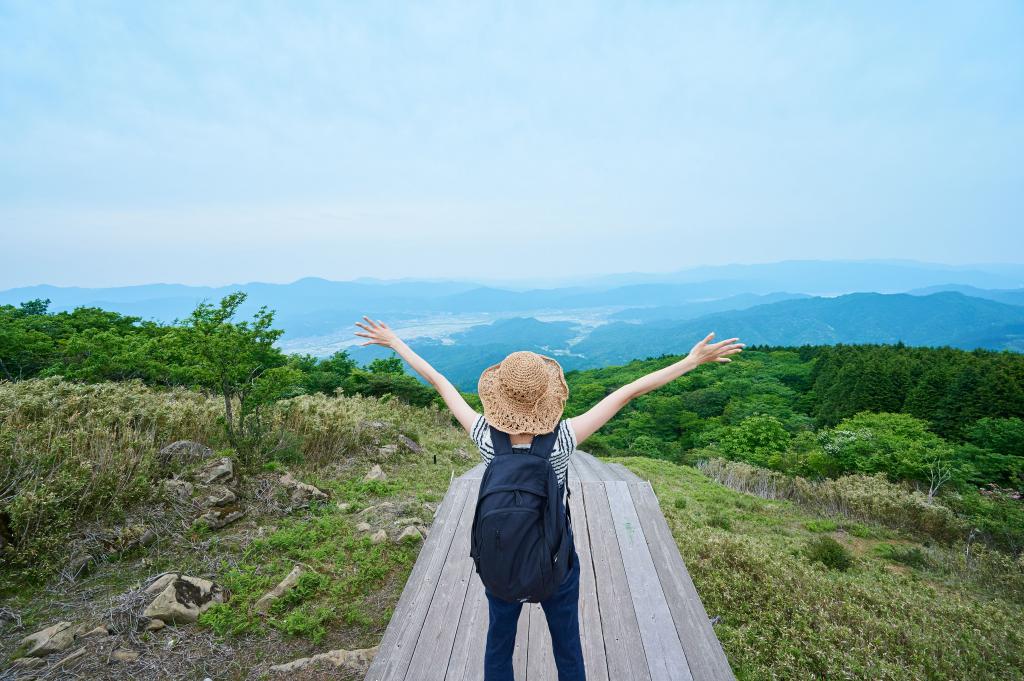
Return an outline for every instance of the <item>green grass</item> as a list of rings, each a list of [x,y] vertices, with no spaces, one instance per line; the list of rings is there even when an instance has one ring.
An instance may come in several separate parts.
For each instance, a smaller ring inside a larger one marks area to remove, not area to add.
[[[923,546],[888,529],[820,517],[788,501],[769,501],[727,489],[692,468],[636,457],[615,459],[651,482],[709,616],[722,617],[715,630],[739,680],[789,679],[1021,679],[1024,666],[1024,638],[1018,623],[1024,619],[1024,599],[1019,598],[1021,566],[1006,558],[986,553],[969,576],[954,570],[959,549]],[[827,566],[808,547],[820,544],[836,565],[848,562],[845,571]],[[942,556],[941,562],[919,556]]]

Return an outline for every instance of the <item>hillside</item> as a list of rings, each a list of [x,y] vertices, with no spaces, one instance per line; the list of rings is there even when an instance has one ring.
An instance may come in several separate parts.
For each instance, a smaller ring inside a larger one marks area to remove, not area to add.
[[[30,472],[36,476],[15,491],[5,533],[0,641],[5,677],[66,674],[84,678],[358,679],[378,642],[450,477],[476,463],[467,436],[442,412],[371,398],[306,396],[279,402],[271,415],[286,443],[255,459],[225,447],[220,402],[197,393],[153,390],[134,383],[83,385],[49,379],[0,384],[3,490]],[[1015,679],[1024,663],[1024,640],[1015,624],[1024,614],[1024,586],[1018,569],[978,544],[965,566],[962,548],[871,520],[824,513],[795,501],[770,500],[731,490],[697,469],[643,457],[619,460],[653,483],[667,519],[737,675],[740,679],[834,677],[873,679],[940,678]],[[212,600],[194,622],[162,623],[154,594],[167,584],[167,571],[209,581]],[[23,636],[65,622],[68,627],[48,639],[51,651],[24,658]],[[291,573],[293,582],[274,599],[263,598]],[[53,449],[51,435],[75,445],[72,450]],[[876,481],[873,493],[884,496],[896,490]],[[186,437],[199,444],[166,447]]]
[[[942,292],[924,296],[900,294],[857,293],[831,298],[814,298],[784,301],[737,311],[713,314],[682,322],[666,321],[637,325],[617,323],[599,327],[572,349],[585,357],[588,366],[620,363],[636,357],[685,352],[693,340],[713,330],[739,337],[751,345],[797,346],[842,343],[905,343],[911,345],[1024,350],[1014,326],[1024,321],[1024,308],[967,296],[954,292]]]

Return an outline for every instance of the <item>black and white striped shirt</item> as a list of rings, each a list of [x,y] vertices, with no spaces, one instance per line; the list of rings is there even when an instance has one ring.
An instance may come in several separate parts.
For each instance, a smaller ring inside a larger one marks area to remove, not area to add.
[[[568,419],[561,419],[556,426],[558,432],[554,448],[551,453],[550,459],[560,486],[564,487],[569,460],[577,445],[577,438]],[[483,414],[478,414],[471,430],[471,437],[478,448],[485,466],[493,459],[494,451],[488,424]],[[529,444],[514,445],[512,449],[529,449]]]

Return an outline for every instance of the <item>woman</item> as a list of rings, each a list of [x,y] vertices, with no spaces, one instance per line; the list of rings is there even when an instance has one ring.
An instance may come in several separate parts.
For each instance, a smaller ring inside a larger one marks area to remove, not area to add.
[[[527,351],[513,352],[500,363],[487,368],[480,377],[478,388],[484,414],[477,413],[447,379],[416,353],[384,323],[363,317],[367,324],[355,323],[367,333],[354,333],[369,340],[360,345],[376,344],[391,348],[438,391],[453,414],[474,440],[486,466],[495,455],[489,426],[508,434],[513,448],[528,449],[535,435],[558,432],[550,458],[560,486],[564,488],[569,459],[578,445],[599,429],[631,400],[666,384],[704,363],[728,363],[744,346],[736,337],[712,344],[713,332],[696,344],[684,359],[640,378],[612,392],[583,414],[569,419],[561,419],[568,390],[561,367],[555,359]],[[578,609],[579,561],[574,559],[572,568],[557,592],[541,603],[549,626],[559,681],[584,681],[585,673],[579,635]],[[512,661],[517,625],[522,603],[500,600],[488,591],[489,621],[484,663],[485,681],[513,681]]]

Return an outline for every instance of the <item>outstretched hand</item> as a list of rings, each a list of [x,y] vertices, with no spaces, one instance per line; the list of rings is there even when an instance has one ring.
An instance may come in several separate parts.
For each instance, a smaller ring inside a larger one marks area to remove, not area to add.
[[[745,344],[736,342],[739,338],[732,338],[714,343],[710,342],[715,334],[711,332],[691,349],[689,357],[693,359],[696,365],[713,362],[720,363],[727,363],[731,361],[730,356],[741,352]]]
[[[356,336],[368,338],[371,340],[359,344],[363,346],[375,344],[393,348],[398,340],[397,335],[383,322],[377,319],[376,323],[365,315],[362,317],[368,322],[369,326],[357,321],[355,324],[369,333],[354,332]]]

